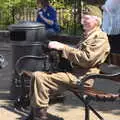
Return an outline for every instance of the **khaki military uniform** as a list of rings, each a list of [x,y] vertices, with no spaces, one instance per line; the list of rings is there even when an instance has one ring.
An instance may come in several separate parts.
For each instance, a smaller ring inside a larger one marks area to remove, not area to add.
[[[48,73],[37,71],[32,74],[36,77],[35,78],[31,83],[31,90],[30,94],[31,98],[31,106],[36,107],[47,107],[48,105],[49,99],[49,95],[55,91],[63,91],[69,89],[70,87],[74,87],[79,77],[80,78],[81,78],[87,74],[98,73],[99,73],[99,65],[101,65],[105,60],[109,53],[110,49],[108,39],[106,34],[102,32],[99,28],[95,28],[91,33],[90,32],[82,44],[82,47],[79,43],[77,46],[77,48],[75,48],[65,45],[65,46],[62,51],[63,57],[71,61],[71,62],[73,66],[73,72],[71,73],[67,72],[49,73]],[[93,83],[89,82],[90,85]]]

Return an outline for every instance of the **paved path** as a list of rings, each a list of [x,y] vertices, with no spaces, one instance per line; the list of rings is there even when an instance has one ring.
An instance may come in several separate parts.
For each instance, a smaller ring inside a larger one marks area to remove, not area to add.
[[[67,95],[63,103],[59,103],[51,105],[48,110],[48,112],[54,115],[61,117],[65,120],[84,120],[84,110],[83,105],[72,93],[66,92]],[[104,120],[120,120],[120,103],[118,102],[113,103],[111,102],[107,103],[109,102],[103,103],[105,102],[99,103],[92,102],[91,104],[96,108],[99,113],[106,119]],[[0,106],[1,104],[0,111],[0,120],[22,120],[21,117],[21,116],[25,116],[28,115],[24,112],[22,112],[14,110],[11,103],[13,103],[10,101],[0,100]],[[91,115],[90,120],[99,120],[91,111]],[[55,120],[57,120],[56,118]]]

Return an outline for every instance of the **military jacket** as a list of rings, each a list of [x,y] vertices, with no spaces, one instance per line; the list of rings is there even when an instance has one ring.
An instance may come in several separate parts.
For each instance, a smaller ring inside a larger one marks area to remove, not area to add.
[[[107,36],[107,34],[102,31],[101,30],[100,28],[96,28],[95,30],[88,34],[88,35],[84,41],[80,45],[78,42],[77,48],[68,46],[66,44],[65,46],[62,50],[63,57],[71,61],[71,64],[72,62],[74,72],[76,72],[80,75],[82,75],[81,71],[82,72],[84,73],[82,74],[90,73],[92,72],[90,72],[92,69],[93,73],[98,73],[99,70],[96,71],[96,69],[98,69],[101,64],[105,61],[110,51],[110,47],[109,42]]]

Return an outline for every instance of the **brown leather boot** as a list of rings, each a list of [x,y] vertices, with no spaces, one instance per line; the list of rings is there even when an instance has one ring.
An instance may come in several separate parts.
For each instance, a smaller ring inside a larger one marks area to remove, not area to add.
[[[47,113],[47,108],[45,107],[43,108],[35,108],[33,112],[34,118],[33,120],[48,120]]]

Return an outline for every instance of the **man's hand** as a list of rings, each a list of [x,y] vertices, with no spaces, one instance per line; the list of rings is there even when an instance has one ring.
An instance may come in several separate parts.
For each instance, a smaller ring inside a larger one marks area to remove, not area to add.
[[[39,13],[40,17],[43,17],[43,12],[40,11]]]
[[[51,41],[50,43],[49,41],[48,48],[52,49],[61,50],[64,48],[65,44],[63,44],[59,42],[55,41]]]

